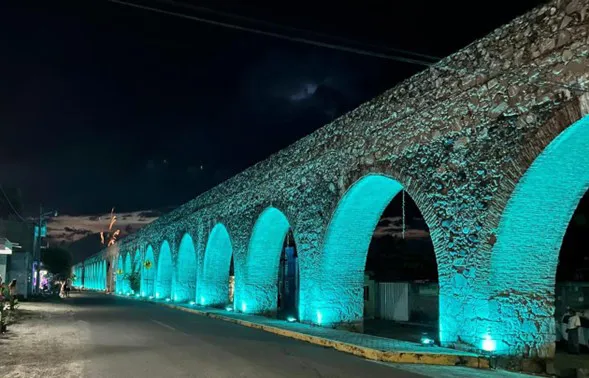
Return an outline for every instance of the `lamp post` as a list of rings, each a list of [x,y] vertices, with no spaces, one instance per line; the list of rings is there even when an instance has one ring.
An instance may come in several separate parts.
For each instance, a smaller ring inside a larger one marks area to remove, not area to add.
[[[42,245],[43,229],[44,219],[47,217],[58,216],[58,212],[56,210],[44,213],[42,205],[41,204],[40,209],[38,223],[35,228],[35,241],[34,256],[33,261],[36,262],[36,268],[34,274],[34,285],[33,292],[38,294],[40,285],[40,276],[41,254]]]

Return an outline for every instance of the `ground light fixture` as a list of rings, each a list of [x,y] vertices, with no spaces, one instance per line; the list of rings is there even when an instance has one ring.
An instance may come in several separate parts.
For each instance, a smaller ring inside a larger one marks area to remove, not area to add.
[[[166,302],[170,302],[172,300],[170,298],[166,298],[165,300]]]
[[[285,319],[289,322],[296,322],[297,319],[293,316],[289,316]]]
[[[148,299],[152,300],[153,298],[154,300],[154,296],[149,296]]]
[[[420,339],[420,343],[423,345],[429,346],[433,346],[435,344],[435,340],[428,335],[427,333],[423,333]]]
[[[234,310],[233,309],[232,305],[227,305],[225,308],[225,310],[230,312]]]
[[[197,303],[195,301],[191,301],[190,300],[189,305],[193,306]]]

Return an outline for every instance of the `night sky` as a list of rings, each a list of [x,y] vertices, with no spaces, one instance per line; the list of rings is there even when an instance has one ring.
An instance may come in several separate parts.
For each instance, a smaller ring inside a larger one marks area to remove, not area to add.
[[[2,131],[0,155],[0,184],[22,189],[26,215],[38,210],[39,203],[72,215],[108,212],[115,205],[120,212],[177,206],[309,133],[420,70],[421,66],[326,49],[209,25],[114,4],[105,0],[47,1],[0,1],[0,126]],[[195,1],[190,4],[360,41],[356,47],[395,54],[369,45],[387,46],[437,56],[448,55],[528,10],[540,1],[499,1],[473,4],[465,9],[457,2],[396,2],[392,1],[334,2],[294,2],[224,1]],[[337,41],[303,32],[285,31],[275,27],[151,0],[142,4],[284,34],[330,42]]]

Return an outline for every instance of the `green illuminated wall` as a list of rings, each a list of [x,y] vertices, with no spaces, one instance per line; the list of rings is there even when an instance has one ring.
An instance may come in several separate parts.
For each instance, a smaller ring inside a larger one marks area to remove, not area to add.
[[[400,183],[389,177],[378,175],[369,175],[362,178],[351,187],[340,200],[329,224],[324,241],[316,275],[314,278],[313,291],[310,296],[315,314],[304,314],[304,317],[313,321],[313,323],[326,325],[343,322],[357,322],[362,320],[363,314],[363,289],[365,264],[369,245],[376,226],[384,210],[393,198],[402,188]]]
[[[492,318],[488,326],[491,337],[497,341],[497,353],[518,353],[533,345],[540,355],[549,356],[553,353],[555,340],[554,301],[555,278],[561,244],[571,218],[579,202],[589,187],[589,117],[586,116],[565,130],[545,148],[528,169],[518,183],[504,211],[497,232],[497,241],[492,252],[492,285],[490,311]]]
[[[168,241],[164,241],[161,245],[159,255],[157,262],[156,291],[155,298],[162,299],[171,297],[173,268],[171,252]]]
[[[281,211],[273,207],[269,207],[261,213],[253,229],[249,244],[245,263],[243,279],[239,284],[235,301],[237,311],[245,308],[248,313],[274,312],[277,308],[277,286],[279,262],[286,235],[290,227],[289,222]]]
[[[196,253],[193,241],[189,234],[184,234],[180,243],[176,265],[176,278],[174,284],[173,300],[177,302],[194,301],[196,293],[197,266]]]
[[[230,237],[228,232],[223,224],[218,223],[213,227],[208,238],[204,255],[204,260],[201,278],[200,276],[198,282],[197,303],[207,305],[222,305],[228,303],[229,289],[229,275],[231,256],[233,251]]]
[[[545,150],[562,131],[589,112],[589,97],[580,89],[588,86],[589,30],[585,17],[587,0],[551,2],[519,18],[366,103],[153,222],[99,254],[115,256],[169,240],[175,251],[184,232],[192,235],[196,252],[197,302],[216,304],[227,302],[227,276],[231,254],[235,260],[236,309],[248,312],[273,311],[275,294],[269,285],[275,268],[274,247],[288,223],[296,238],[300,279],[299,318],[302,322],[327,325],[362,322],[361,282],[370,234],[384,207],[402,187],[411,195],[428,224],[438,263],[439,283],[440,342],[445,346],[491,350],[497,353],[549,356],[552,352],[553,275],[559,242],[567,220],[584,188],[583,158],[584,137],[564,138]],[[167,297],[180,278],[167,242],[157,254],[157,290]],[[224,225],[218,236],[208,235],[210,220]],[[268,208],[278,209],[284,216],[266,214]],[[90,277],[90,266],[85,264],[86,276]]]

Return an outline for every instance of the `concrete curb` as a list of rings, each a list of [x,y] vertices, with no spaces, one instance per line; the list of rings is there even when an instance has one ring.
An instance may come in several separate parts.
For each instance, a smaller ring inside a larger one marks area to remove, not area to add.
[[[487,369],[491,368],[489,359],[481,356],[466,356],[435,353],[427,353],[396,351],[385,351],[338,341],[272,326],[265,325],[221,315],[201,310],[188,308],[166,303],[150,302],[153,303],[163,305],[167,307],[211,318],[225,321],[291,338],[326,347],[365,358],[371,360],[394,363],[439,365],[450,366],[461,366],[474,368]]]

